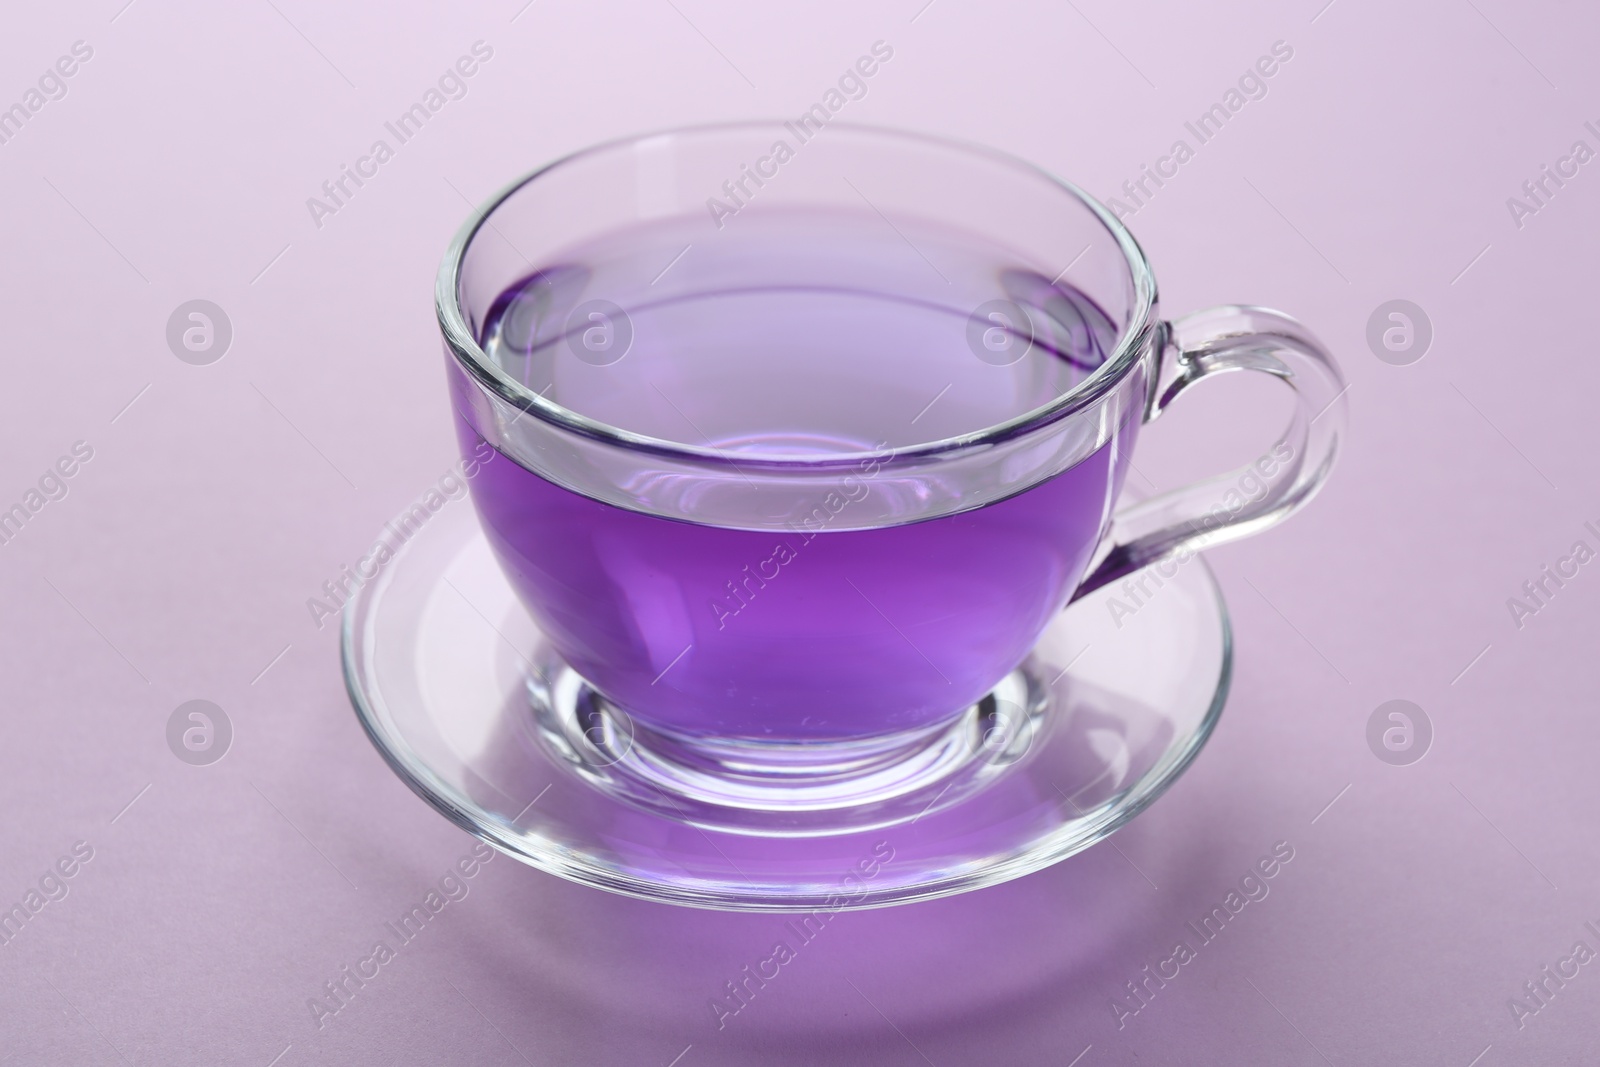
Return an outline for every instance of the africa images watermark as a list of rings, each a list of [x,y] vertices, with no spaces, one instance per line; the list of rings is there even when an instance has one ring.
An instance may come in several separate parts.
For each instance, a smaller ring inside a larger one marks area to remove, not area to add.
[[[1578,576],[1582,567],[1596,556],[1596,549],[1585,538],[1578,538],[1571,546],[1567,553],[1557,558],[1554,563],[1544,565],[1538,575],[1522,584],[1521,595],[1507,598],[1506,605],[1516,629],[1521,630],[1526,624],[1526,620],[1546,608],[1567,583]],[[1600,530],[1593,521],[1585,521],[1584,530],[1600,544]]]
[[[709,999],[708,1006],[718,1030],[725,1029],[728,1019],[736,1016],[753,1002],[757,995],[781,974],[781,969],[798,957],[798,952],[817,937],[830,919],[847,906],[865,899],[872,893],[866,883],[877,876],[895,856],[895,848],[885,839],[873,845],[870,855],[863,858],[840,878],[837,890],[828,896],[819,907],[797,919],[786,920],[782,926],[787,936],[777,938],[767,955],[756,963],[743,966],[737,979],[724,982],[724,992]]]
[[[370,551],[358,559],[354,565],[343,565],[338,575],[321,584],[325,599],[314,596],[307,599],[307,608],[318,630],[324,627],[325,620],[335,617],[357,590],[376,577],[405,544],[449,501],[461,499],[468,493],[468,484],[495,455],[493,447],[480,440],[472,455],[456,464],[406,510],[386,524]]]
[[[420,98],[393,120],[384,122],[384,128],[395,140],[394,147],[384,138],[375,139],[365,155],[358,156],[352,165],[341,164],[338,174],[321,185],[322,196],[308,197],[306,206],[316,230],[323,227],[325,217],[337,214],[367,182],[378,175],[381,167],[395,157],[397,148],[409,142],[447,103],[465,98],[469,90],[468,81],[494,56],[494,49],[481,39],[472,43],[469,54],[463,54],[437,78],[436,84],[428,87]]]
[[[1596,157],[1596,151],[1588,142],[1580,138],[1574,141],[1565,155],[1558,157],[1553,168],[1548,164],[1542,164],[1538,175],[1523,182],[1521,188],[1522,196],[1507,197],[1506,205],[1516,229],[1521,230],[1527,218],[1536,214],[1550,203],[1567,182],[1578,176],[1581,167]],[[1584,129],[1600,143],[1600,128],[1592,120],[1584,122]]]
[[[1412,701],[1401,699],[1392,699],[1381,704],[1369,715],[1365,733],[1369,750],[1381,761],[1391,766],[1401,767],[1410,765],[1422,759],[1429,751],[1434,734],[1432,722],[1426,711]]]
[[[865,480],[875,477],[895,454],[895,450],[882,451],[889,442],[881,441],[876,444],[874,453],[858,463],[856,473],[845,475],[838,489],[831,491],[798,522],[787,522],[787,527],[798,539],[798,544],[786,539],[777,540],[771,555],[754,565],[746,564],[737,578],[726,581],[727,595],[709,601],[719,631],[725,629],[728,620],[740,614],[769,582],[779,577],[783,568],[799,558],[799,553],[824,530],[852,503],[864,499],[870,492]]]
[[[722,229],[727,219],[737,215],[766,183],[778,175],[780,167],[794,158],[799,148],[823,130],[828,122],[844,108],[847,102],[864,98],[868,92],[868,80],[894,56],[894,49],[882,39],[871,44],[870,55],[861,56],[839,76],[835,87],[829,88],[818,101],[793,121],[786,121],[783,126],[795,137],[795,145],[781,137],[773,143],[768,153],[740,166],[738,175],[723,182],[721,189],[728,201],[713,197],[706,199],[707,207],[718,229]]]
[[[1220,134],[1224,126],[1250,102],[1265,98],[1269,92],[1268,82],[1294,55],[1294,48],[1282,39],[1271,44],[1270,54],[1261,55],[1222,95],[1220,101],[1212,105],[1192,122],[1186,121],[1183,126],[1195,140],[1192,146],[1186,138],[1176,138],[1167,153],[1157,158],[1153,164],[1144,164],[1138,177],[1122,182],[1121,192],[1128,200],[1111,197],[1104,203],[1119,220],[1138,213],[1167,182],[1178,175],[1182,166],[1194,158],[1198,149]]]
[[[62,55],[38,77],[35,85],[25,90],[18,102],[0,110],[0,145],[7,144],[19,134],[24,126],[50,102],[63,99],[69,92],[67,80],[79,72],[81,64],[87,63],[94,55],[94,48],[82,39],[72,43],[68,54]]]
[[[1220,936],[1224,929],[1244,911],[1248,904],[1264,901],[1270,893],[1270,883],[1295,856],[1295,849],[1286,841],[1274,842],[1269,854],[1261,857],[1238,881],[1236,888],[1230,888],[1222,902],[1201,918],[1198,925],[1191,920],[1184,925],[1195,942],[1191,945],[1187,935],[1175,943],[1169,954],[1152,965],[1146,964],[1137,977],[1124,983],[1128,995],[1117,994],[1107,1002],[1119,1029],[1125,1028],[1128,1019],[1137,1016],[1152,1002],[1159,991],[1182,974],[1182,969],[1198,959],[1199,950]]]
[[[397,958],[399,949],[415,940],[448,905],[464,900],[470,892],[470,882],[495,855],[493,847],[480,841],[437,880],[436,887],[430,887],[420,903],[411,907],[395,921],[383,923],[386,933],[393,936],[394,944],[386,937],[376,940],[368,954],[357,959],[354,966],[343,964],[334,978],[324,983],[322,992],[305,1000],[316,1029],[324,1029],[328,1021],[350,1005],[355,997],[367,984],[380,976],[383,968]]]
[[[36,487],[27,489],[19,502],[0,512],[0,545],[9,544],[21,531],[24,526],[49,503],[63,499],[69,494],[69,481],[94,457],[94,448],[85,441],[79,440],[71,446],[70,455],[61,455],[37,480]]]
[[[79,840],[73,844],[70,855],[63,855],[37,879],[37,888],[30,887],[23,895],[21,901],[0,912],[0,946],[8,946],[21,932],[23,928],[49,904],[64,900],[70,891],[69,880],[79,873],[82,867],[94,858],[94,849],[87,841]]]
[[[1559,991],[1580,974],[1580,969],[1597,958],[1596,951],[1584,940],[1576,940],[1568,955],[1558,958],[1553,965],[1543,965],[1534,979],[1524,982],[1521,995],[1508,998],[1508,1009],[1519,1031],[1526,1027],[1528,1019],[1537,1015],[1551,1004]],[[1585,929],[1600,942],[1600,928],[1593,920],[1585,921]]]
[[[1195,532],[1202,533],[1230,521],[1249,505],[1260,501],[1268,494],[1272,481],[1295,456],[1293,445],[1287,441],[1280,441],[1273,450],[1250,465],[1218,503],[1212,506],[1203,518],[1194,521]],[[1178,549],[1174,554],[1148,566],[1139,573],[1124,579],[1119,590],[1121,597],[1113,596],[1106,601],[1108,612],[1117,629],[1121,629],[1126,619],[1138,613],[1168,581],[1175,577],[1181,567],[1197,555],[1195,550],[1186,546]]]

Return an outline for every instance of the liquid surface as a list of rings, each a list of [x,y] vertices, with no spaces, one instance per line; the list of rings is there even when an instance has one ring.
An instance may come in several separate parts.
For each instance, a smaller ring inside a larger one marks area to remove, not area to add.
[[[977,432],[1050,403],[1075,387],[1104,362],[1115,343],[1116,327],[1095,304],[1074,289],[1016,265],[1006,252],[960,231],[902,220],[891,226],[872,214],[782,211],[738,220],[708,240],[704,229],[655,222],[573,251],[558,264],[536,272],[495,301],[480,332],[485,353],[512,376],[548,399],[593,420],[646,436],[741,454],[800,456],[900,447]]]

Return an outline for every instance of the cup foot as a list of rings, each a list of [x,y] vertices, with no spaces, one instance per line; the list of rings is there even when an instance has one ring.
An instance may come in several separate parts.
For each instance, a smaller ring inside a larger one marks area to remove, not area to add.
[[[573,881],[646,899],[712,908],[796,912],[884,906],[967,891],[1035,871],[1102,840],[1156,798],[1189,765],[1220,715],[1229,683],[1230,641],[1224,604],[1202,559],[1192,559],[1170,576],[1143,578],[1137,605],[1107,589],[1084,597],[1056,618],[1022,666],[982,701],[929,734],[883,739],[874,746],[786,753],[711,746],[638,729],[561,664],[504,579],[469,507],[454,505],[435,514],[346,606],[343,641],[346,682],[359,719],[378,750],[404,782],[447,817],[513,857]]]
[[[638,808],[705,829],[767,837],[800,837],[857,833],[908,822],[960,802],[1001,777],[1028,752],[1042,730],[1049,689],[1028,664],[1007,676],[984,698],[933,728],[862,740],[790,743],[743,739],[689,738],[646,727],[590,686],[576,671],[552,654],[529,673],[527,690],[540,737],[552,756],[597,789]]]

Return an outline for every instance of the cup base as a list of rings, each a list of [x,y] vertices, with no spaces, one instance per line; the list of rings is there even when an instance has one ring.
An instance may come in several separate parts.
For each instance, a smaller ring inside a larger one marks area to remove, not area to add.
[[[559,660],[504,578],[469,506],[453,506],[434,515],[346,605],[343,641],[345,676],[358,717],[380,753],[411,788],[458,825],[525,863],[583,884],[662,902],[735,910],[798,912],[884,906],[968,891],[1038,870],[1105,838],[1162,793],[1197,754],[1222,710],[1232,654],[1225,606],[1203,559],[1183,563],[1171,577],[1150,575],[1136,604],[1108,589],[1084,597],[1056,618],[1022,666],[980,702],[933,731],[841,747],[806,745],[790,751],[691,741],[638,727]]]
[[[1011,673],[978,702],[933,728],[862,740],[788,743],[685,737],[646,727],[589,685],[577,672],[548,650],[548,659],[536,663],[527,684],[532,713],[549,754],[597,789],[638,808],[705,829],[766,837],[802,837],[856,833],[905,823],[960,802],[989,785],[1027,755],[1048,707],[1048,686],[1027,665]]]

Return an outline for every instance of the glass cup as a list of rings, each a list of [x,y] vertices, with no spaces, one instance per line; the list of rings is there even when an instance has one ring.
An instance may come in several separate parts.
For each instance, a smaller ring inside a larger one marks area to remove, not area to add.
[[[966,774],[950,802],[998,772],[1015,736],[1046,711],[1028,652],[1070,600],[1141,570],[1273,526],[1311,498],[1332,469],[1343,419],[1343,379],[1327,352],[1291,317],[1259,307],[1225,306],[1169,322],[1159,316],[1154,278],[1138,245],[1117,218],[1076,187],[1008,154],[925,136],[831,123],[825,128],[773,122],[694,128],[611,142],[559,160],[509,185],[466,223],[447,252],[435,292],[460,443],[478,467],[471,486],[483,527],[508,578],[554,650],[530,671],[529,692],[544,738],[599,785],[695,822],[825,829],[925,794],[928,782]],[[1254,464],[1191,487],[1116,509],[1137,433],[1197,380],[1237,369],[1264,372],[1291,386],[1296,408],[1284,433]]]

